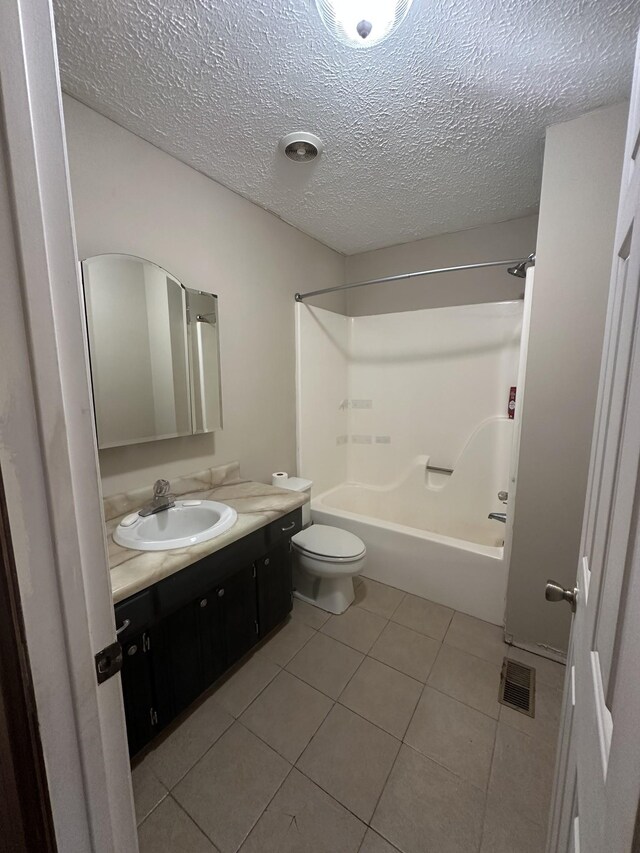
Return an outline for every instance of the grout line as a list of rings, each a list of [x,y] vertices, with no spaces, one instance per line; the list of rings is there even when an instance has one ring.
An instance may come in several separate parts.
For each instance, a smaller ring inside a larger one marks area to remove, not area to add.
[[[236,722],[246,709],[258,698],[283,670],[283,668],[271,661],[265,659],[267,663],[277,667],[278,672],[274,674],[249,703],[240,712],[237,716],[232,712],[219,703],[220,707],[230,715]],[[234,675],[241,671],[241,668],[234,673]]]
[[[184,813],[189,821],[201,832],[205,839],[212,844],[215,850],[217,850],[215,843],[208,833],[204,831],[204,830],[194,818],[181,804],[176,798],[169,794],[169,796],[173,801],[178,808]]]
[[[473,782],[467,777],[456,771],[432,756],[427,755],[414,746],[407,742],[403,742],[404,746],[422,758],[434,764],[444,770],[449,774],[484,795],[486,800],[488,792],[488,788],[490,776],[490,771],[487,781],[487,786],[484,788]],[[495,736],[492,751],[492,757],[495,746]],[[491,770],[491,762],[490,767]]]
[[[385,791],[390,778],[392,774],[402,750],[403,743],[401,742],[398,750],[395,756],[388,773],[381,788],[380,793],[377,799],[368,824],[372,829],[371,824],[375,816],[375,814]],[[379,832],[379,835],[387,840],[389,840]],[[378,832],[375,828],[374,831]]]
[[[494,717],[489,714],[466,702],[427,682],[425,686],[443,695],[488,718],[497,724],[499,720],[499,710],[498,713],[498,717]]]
[[[370,831],[383,840],[391,849],[395,853],[400,853],[400,849],[393,844],[377,830],[370,826],[371,825],[366,825],[367,827],[366,831],[360,846],[358,849],[358,853],[362,853],[367,835],[368,831]]]
[[[324,787],[322,785],[319,781],[313,778],[303,769],[295,765],[295,769],[313,784],[321,790],[342,808],[350,814],[366,827],[370,827],[370,822],[365,820],[357,814],[348,806],[340,801]],[[373,818],[374,809],[371,819]]]
[[[281,783],[277,788],[272,797],[268,801],[264,808],[260,812],[258,816],[245,835],[236,849],[236,853],[240,850],[257,824],[265,813],[291,774],[294,769],[295,765],[291,764],[288,760],[281,756],[289,765],[289,769]],[[245,730],[257,737],[259,737],[244,726]],[[273,749],[273,746],[268,748]]]
[[[270,749],[293,767],[296,767],[297,762],[300,758],[333,709],[337,701],[331,699],[332,704],[309,738],[306,744],[300,753],[294,761],[281,753],[261,735],[253,730],[245,723],[238,719],[237,722],[252,735],[256,737]],[[292,674],[288,673],[292,678],[298,678]],[[306,686],[310,686],[306,682],[302,682]],[[326,698],[326,694],[320,694]]]

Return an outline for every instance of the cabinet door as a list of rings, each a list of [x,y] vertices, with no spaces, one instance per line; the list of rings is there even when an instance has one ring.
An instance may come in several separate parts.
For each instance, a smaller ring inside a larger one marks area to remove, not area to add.
[[[148,632],[144,632],[123,643],[123,662],[121,677],[129,752],[132,756],[151,740],[158,728],[158,718],[156,705],[150,646],[150,636]]]
[[[177,715],[195,700],[204,689],[203,664],[200,637],[201,629],[200,606],[199,599],[190,602],[162,620],[161,625],[162,637],[160,641],[161,650],[155,660],[156,677],[167,703],[167,721]]]
[[[253,563],[232,574],[220,585],[217,591],[223,622],[223,626],[226,654],[226,665],[229,666],[240,658],[258,641],[258,630],[256,592],[256,583]]]
[[[223,631],[223,615],[221,611],[221,603],[224,597],[219,595],[220,589],[215,588],[199,598],[197,604],[199,627],[199,637],[202,668],[203,690],[210,686],[224,671],[226,655]]]
[[[284,620],[292,608],[292,564],[289,541],[288,539],[277,544],[267,555],[256,562],[258,602],[258,617],[260,637],[263,637]]]

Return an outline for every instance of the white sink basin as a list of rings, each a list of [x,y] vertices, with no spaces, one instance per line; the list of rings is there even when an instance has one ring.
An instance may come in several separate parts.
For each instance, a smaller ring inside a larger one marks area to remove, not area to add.
[[[229,530],[237,520],[236,510],[224,504],[213,501],[184,500],[176,502],[172,508],[144,517],[136,513],[130,514],[123,519],[114,532],[113,537],[116,543],[127,548],[145,551],[158,551],[184,547],[208,541]]]

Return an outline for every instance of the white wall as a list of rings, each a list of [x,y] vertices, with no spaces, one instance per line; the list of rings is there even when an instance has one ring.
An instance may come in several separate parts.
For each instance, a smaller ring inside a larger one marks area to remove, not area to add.
[[[441,467],[455,467],[472,435],[489,419],[506,417],[509,389],[516,381],[523,302],[514,301],[350,318],[304,305],[299,306],[298,340],[299,434],[300,474],[313,480],[316,495],[345,481],[384,486],[399,480],[417,456],[429,456],[432,463]],[[507,487],[511,432],[504,432],[504,446],[494,447],[496,481],[502,483],[492,491]],[[493,492],[486,501],[486,513],[497,508]]]
[[[567,587],[573,587],[576,576],[607,301],[626,127],[627,105],[623,104],[592,112],[577,119],[550,127],[547,131],[528,354],[507,606],[507,630],[518,644],[566,649],[570,625],[569,607],[544,602],[544,583],[551,576]]]
[[[314,494],[319,494],[345,481],[347,477],[347,455],[348,411],[345,405],[348,395],[348,342],[350,319],[342,315],[298,302],[296,307],[298,454],[300,476],[314,480]]]
[[[272,470],[295,470],[295,401],[294,292],[343,283],[344,258],[270,214],[183,164],[71,98],[64,97],[64,105],[79,258],[112,251],[148,258],[168,270],[187,286],[219,295],[220,339],[224,429],[218,432],[101,451],[100,462],[104,495],[149,484],[158,476],[170,477],[238,459],[245,477],[268,481]],[[326,307],[342,308],[344,297],[326,297]]]
[[[371,408],[353,408],[349,412],[350,435],[348,475],[351,481],[379,485],[393,482],[412,459],[419,455],[428,455],[433,465],[454,469],[465,446],[480,424],[491,418],[507,415],[509,389],[516,379],[522,317],[522,301],[452,307],[352,318],[349,351],[349,397],[353,400],[371,402]],[[507,444],[503,454],[508,463],[510,448]]]
[[[346,281],[353,282],[420,270],[496,260],[525,257],[535,250],[537,216],[528,217],[447,234],[347,257],[346,262]],[[353,316],[506,300],[521,298],[524,291],[524,282],[506,274],[504,268],[489,269],[451,273],[387,284],[347,290],[347,312]]]

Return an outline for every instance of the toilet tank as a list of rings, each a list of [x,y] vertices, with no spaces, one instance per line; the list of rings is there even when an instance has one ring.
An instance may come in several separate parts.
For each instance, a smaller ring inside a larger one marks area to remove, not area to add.
[[[309,497],[309,501],[302,506],[302,522],[304,528],[311,523],[311,510],[310,506],[311,490],[313,483],[311,480],[295,477],[291,477],[278,483],[278,487],[281,488],[305,493]]]

